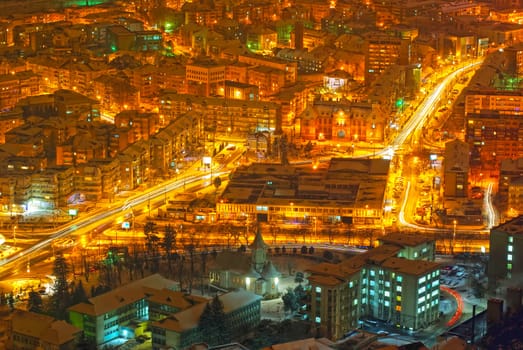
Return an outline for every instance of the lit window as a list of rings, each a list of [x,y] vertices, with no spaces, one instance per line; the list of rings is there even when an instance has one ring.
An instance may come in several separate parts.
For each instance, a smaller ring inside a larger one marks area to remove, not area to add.
[[[510,261],[512,261],[512,254],[508,254],[507,256],[507,260]]]
[[[321,318],[318,316],[315,317],[315,322],[317,323],[321,323]]]
[[[514,246],[510,245],[508,247],[508,252],[512,252],[513,251],[513,247]]]
[[[321,287],[317,286],[315,289],[316,293],[321,293]]]
[[[396,289],[397,292],[401,292],[402,291],[402,287],[401,286],[397,286]]]

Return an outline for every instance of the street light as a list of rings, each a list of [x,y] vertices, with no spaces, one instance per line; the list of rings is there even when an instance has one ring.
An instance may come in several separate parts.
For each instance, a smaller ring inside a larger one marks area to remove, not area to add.
[[[14,225],[13,228],[13,245],[15,249],[16,247],[16,233],[17,225]]]
[[[453,233],[452,240],[451,251],[453,255],[454,253],[454,247],[455,243],[456,233],[457,220],[454,219],[453,222]]]

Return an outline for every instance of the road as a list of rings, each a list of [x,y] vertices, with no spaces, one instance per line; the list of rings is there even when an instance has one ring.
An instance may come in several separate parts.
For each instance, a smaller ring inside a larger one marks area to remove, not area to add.
[[[242,154],[242,150],[238,148],[235,152],[231,152],[227,159],[228,163],[213,167],[213,172],[208,170],[202,173],[199,163],[194,165],[185,171],[185,173],[174,178],[138,192],[126,199],[112,204],[109,208],[103,207],[82,215],[65,225],[56,230],[52,230],[41,232],[35,232],[35,234],[46,236],[43,239],[31,246],[18,252],[15,254],[0,260],[0,278],[7,276],[13,271],[21,268],[30,255],[40,255],[41,251],[51,246],[54,240],[70,235],[94,230],[108,222],[120,222],[130,217],[133,208],[138,208],[149,205],[150,203],[160,199],[165,199],[171,191],[179,190],[184,188],[188,185],[194,185],[198,183],[211,184],[211,177],[221,176],[230,172],[229,164],[234,164]]]
[[[34,245],[14,255],[0,261],[0,276],[16,261],[25,259],[27,255],[41,250],[48,247],[54,240],[84,230],[94,229],[105,222],[125,219],[131,209],[160,198],[165,198],[169,192],[180,189],[189,184],[193,184],[200,181],[206,181],[211,182],[211,173],[202,173],[197,167],[189,169],[184,174],[135,194],[123,202],[114,203],[110,208],[98,208],[94,211],[86,215],[82,215],[71,222],[54,231],[41,232],[46,237]],[[424,125],[430,115],[438,106],[440,98],[460,75],[476,68],[483,61],[479,60],[460,67],[448,75],[427,95],[390,144],[380,150],[377,149],[360,157],[366,157],[379,155],[392,157],[395,151],[403,146],[410,136]],[[425,230],[429,228],[411,225],[405,221],[404,214],[400,212],[400,221],[403,225]],[[213,175],[218,176],[230,172],[230,168],[227,163]],[[241,155],[239,147],[234,156],[230,158],[229,164],[233,164]]]

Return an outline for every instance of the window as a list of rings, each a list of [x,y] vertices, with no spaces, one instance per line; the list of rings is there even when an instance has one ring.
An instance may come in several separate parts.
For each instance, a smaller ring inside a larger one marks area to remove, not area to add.
[[[397,282],[401,283],[402,281],[402,276],[400,275],[398,275],[396,279],[397,281]]]
[[[315,289],[316,294],[317,293],[321,293],[321,287],[317,286]]]

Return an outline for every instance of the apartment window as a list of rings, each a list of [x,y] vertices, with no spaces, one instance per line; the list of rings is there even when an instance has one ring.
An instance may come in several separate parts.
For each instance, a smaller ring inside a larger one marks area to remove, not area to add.
[[[507,260],[510,261],[512,261],[512,254],[508,254],[507,256]]]
[[[514,246],[510,245],[507,247],[508,251],[508,252],[512,252],[513,251],[513,247]]]

